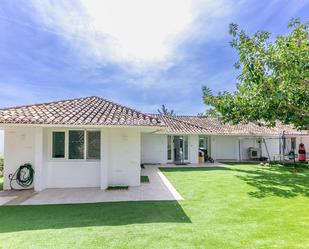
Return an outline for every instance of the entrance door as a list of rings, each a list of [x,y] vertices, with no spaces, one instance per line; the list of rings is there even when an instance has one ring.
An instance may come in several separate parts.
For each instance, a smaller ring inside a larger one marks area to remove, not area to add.
[[[183,162],[186,160],[188,160],[188,136],[175,136],[173,137],[174,157],[174,161],[177,162]]]

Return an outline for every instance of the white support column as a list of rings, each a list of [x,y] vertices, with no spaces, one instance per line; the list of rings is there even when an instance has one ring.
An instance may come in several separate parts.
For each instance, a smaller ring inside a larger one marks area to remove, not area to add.
[[[34,168],[35,172],[34,179],[34,189],[35,191],[39,191],[43,190],[46,186],[46,181],[47,181],[45,173],[44,175],[45,166],[44,168],[43,151],[43,128],[41,127],[36,127],[35,130],[35,146],[34,151],[35,155],[34,156]]]
[[[4,164],[3,171],[4,180],[3,185],[3,189],[6,190],[10,189],[9,180],[8,175],[11,174],[7,165],[8,165],[9,152],[8,147],[8,129],[5,129],[4,132],[4,159],[3,166]]]
[[[242,148],[241,143],[242,145],[241,140],[241,138],[238,138],[238,161],[241,161],[242,159]]]
[[[101,178],[100,176],[101,182],[100,187],[102,190],[107,188],[108,186],[108,167],[110,158],[109,147],[109,129],[107,128],[102,128],[101,131],[101,149],[100,170]]]

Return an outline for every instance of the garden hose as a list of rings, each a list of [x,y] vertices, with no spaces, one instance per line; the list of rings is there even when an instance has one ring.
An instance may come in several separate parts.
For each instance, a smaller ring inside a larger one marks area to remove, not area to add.
[[[10,186],[12,190],[20,190],[22,189],[17,189],[13,187],[13,181],[17,181],[15,182],[24,189],[29,188],[33,182],[34,178],[34,170],[31,164],[27,163],[23,165],[22,165],[16,170],[14,174],[10,174],[9,176],[10,182]]]

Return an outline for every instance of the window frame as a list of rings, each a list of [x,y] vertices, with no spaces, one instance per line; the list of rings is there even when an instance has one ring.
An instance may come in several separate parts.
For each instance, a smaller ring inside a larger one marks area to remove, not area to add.
[[[172,135],[167,135],[167,149],[166,147],[167,151],[166,150],[167,161],[169,162],[173,161],[173,139]],[[170,159],[169,156],[169,141],[170,143]]]
[[[49,138],[50,142],[49,151],[49,157],[51,160],[58,161],[62,161],[67,159],[68,152],[67,149],[68,148],[67,143],[68,142],[67,135],[67,131],[64,129],[54,129],[50,131]],[[65,142],[64,140],[65,149],[64,147],[65,154],[64,152],[64,157],[61,158],[53,157],[53,133],[55,132],[64,132],[65,135],[64,136]]]
[[[100,161],[101,159],[101,153],[100,155],[100,159],[87,159],[88,141],[87,131],[96,131],[100,133],[100,153],[101,151],[101,145],[102,147],[101,141],[102,137],[102,133],[100,129],[88,129],[76,128],[72,128],[70,129],[51,129],[49,133],[49,150],[48,155],[49,153],[49,159],[53,161]],[[84,133],[84,158],[82,159],[70,159],[69,156],[69,131],[83,131]],[[53,157],[53,133],[55,132],[64,132],[65,134],[65,157],[61,158],[59,158]]]
[[[85,156],[84,154],[85,159],[89,161],[90,160],[101,160],[101,132],[100,130],[85,130]],[[99,132],[99,158],[95,159],[96,158],[87,158],[89,157],[88,146],[88,141],[89,143],[88,137],[88,133],[90,132]]]
[[[74,161],[82,161],[86,160],[86,153],[85,155],[86,149],[86,130],[82,129],[68,129],[68,149],[67,147],[68,151],[68,155],[67,160]],[[84,139],[83,144],[83,158],[70,158],[70,140],[69,142],[70,136],[70,131],[76,131],[80,132],[79,131],[83,132]]]
[[[210,156],[211,156],[211,136],[207,135],[199,135],[198,138],[199,143],[198,145],[198,149],[199,151],[201,147],[200,146],[200,141],[201,137],[205,142],[205,138],[207,140],[206,145],[207,145],[205,149],[207,150],[207,155]]]
[[[183,137],[183,147],[184,161],[186,162],[190,162],[190,157],[191,157],[190,153],[191,149],[191,144],[190,142],[191,138],[190,134],[172,134],[174,135],[166,135],[166,142],[167,140],[166,149],[166,158],[168,163],[173,162],[175,162],[174,153],[174,147],[175,149],[174,142],[174,137],[176,136]],[[171,140],[171,158],[169,161],[168,156],[168,137],[170,136]],[[185,137],[187,137],[187,151],[186,153],[185,150]],[[185,154],[187,153],[187,159],[185,159]]]

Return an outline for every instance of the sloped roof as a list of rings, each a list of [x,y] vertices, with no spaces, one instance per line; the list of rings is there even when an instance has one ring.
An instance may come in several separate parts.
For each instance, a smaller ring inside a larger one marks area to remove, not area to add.
[[[133,109],[96,96],[80,98],[37,104],[16,107],[10,108],[0,109],[0,124],[44,124],[77,125],[110,125],[133,126],[160,126],[164,125],[160,120],[155,117],[142,113]]]
[[[207,133],[211,134],[212,132],[213,131],[206,127],[202,127],[195,123],[190,121],[184,120],[180,118],[177,116],[172,116],[157,114],[150,114],[153,116],[161,120],[166,126],[162,132],[167,133],[174,134],[178,133],[189,134],[202,134]]]
[[[283,130],[286,135],[309,135],[309,131],[301,131],[294,128],[290,125],[284,125],[278,122],[275,127],[270,127],[262,126],[253,123],[233,125],[228,123],[224,124],[218,118],[214,117],[183,116],[154,115],[156,117],[162,119],[167,126],[166,133],[183,134],[192,134],[196,133],[201,134],[233,135],[250,135],[254,136],[263,135],[267,135],[272,136],[282,134]]]
[[[39,124],[72,125],[93,125],[136,126],[149,126],[162,127],[161,133],[174,134],[206,134],[229,135],[280,135],[284,130],[287,135],[309,135],[309,131],[300,131],[294,128],[290,125],[284,125],[279,123],[274,127],[270,128],[252,123],[234,125],[221,123],[219,119],[215,117],[181,116],[173,116],[154,114],[145,114],[130,108],[96,96],[78,98],[52,102],[0,109],[0,124]]]

